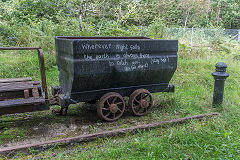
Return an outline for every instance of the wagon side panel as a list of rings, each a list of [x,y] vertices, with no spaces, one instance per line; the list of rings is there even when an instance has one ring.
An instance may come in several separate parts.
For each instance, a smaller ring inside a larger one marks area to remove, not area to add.
[[[70,97],[72,88],[72,84],[74,77],[74,63],[73,52],[73,48],[72,41],[68,40],[58,39],[56,37],[56,60],[59,71],[59,84],[61,87],[62,92],[65,96]]]
[[[74,65],[74,77],[72,92],[80,92],[94,90],[125,87],[164,83],[168,84],[172,77],[177,67],[177,41],[150,40],[132,41],[109,40],[101,41],[80,40],[73,43]]]

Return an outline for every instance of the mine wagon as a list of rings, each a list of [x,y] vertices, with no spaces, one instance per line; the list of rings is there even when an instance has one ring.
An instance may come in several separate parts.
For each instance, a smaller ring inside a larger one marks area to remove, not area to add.
[[[154,104],[153,98],[151,93],[160,92],[174,92],[174,85],[170,85],[169,83],[177,67],[177,62],[178,40],[156,40],[145,37],[59,37],[55,37],[56,55],[56,60],[59,73],[59,87],[52,87],[52,96],[48,96],[46,80],[43,60],[40,60],[42,82],[42,86],[38,86],[38,93],[43,100],[44,98],[44,103],[38,104],[42,108],[49,108],[48,106],[57,104],[61,106],[60,114],[65,115],[69,105],[81,102],[96,103],[97,113],[100,118],[107,121],[112,121],[116,120],[122,116],[125,110],[125,101],[123,97],[129,97],[128,104],[129,109],[134,115],[141,116],[146,114],[150,111]],[[0,101],[0,107],[3,102],[14,101],[11,99],[4,99],[4,101]],[[3,115],[8,113],[4,111],[4,103],[0,111]],[[26,89],[22,89],[22,93],[28,95]],[[23,97],[22,102],[30,98],[28,96]],[[2,92],[0,82],[0,97]],[[36,98],[31,94],[32,99]],[[7,107],[11,110],[11,105]]]

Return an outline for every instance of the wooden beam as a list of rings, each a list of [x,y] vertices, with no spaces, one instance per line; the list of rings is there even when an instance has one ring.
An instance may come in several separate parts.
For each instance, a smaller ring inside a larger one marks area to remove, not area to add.
[[[43,103],[45,102],[44,98],[40,97],[42,98],[33,98],[21,99],[17,99],[4,101],[0,101],[0,108],[12,107],[13,106],[18,106],[20,107],[26,105],[32,105],[36,104]]]
[[[33,88],[33,84],[32,83],[22,82],[14,82],[12,83],[0,83],[0,92],[13,91],[24,90]]]
[[[31,77],[27,77],[25,78],[10,78],[4,79],[0,79],[0,83],[4,83],[17,82],[30,81],[32,81],[32,78]]]
[[[35,86],[40,84],[40,82],[38,81],[27,81],[23,82],[16,82],[4,83],[0,83],[0,92],[16,91],[30,89],[34,88]]]

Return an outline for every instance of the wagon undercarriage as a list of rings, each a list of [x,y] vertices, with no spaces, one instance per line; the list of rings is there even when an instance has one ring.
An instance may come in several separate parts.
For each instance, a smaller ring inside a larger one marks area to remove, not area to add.
[[[125,103],[123,97],[127,96],[129,99],[128,105],[130,110],[133,114],[138,116],[142,116],[148,113],[151,109],[153,105],[153,99],[151,93],[160,92],[174,92],[174,85],[164,84],[154,84],[152,85],[146,85],[126,87],[105,89],[89,91],[76,93],[72,93],[70,99],[62,94],[58,95],[59,99],[59,104],[62,109],[58,112],[62,115],[65,115],[67,113],[68,105],[77,103],[81,102],[85,102],[94,104],[97,103],[97,112],[99,117],[104,120],[108,121],[112,121],[116,120],[121,117],[125,109]],[[55,87],[53,93],[59,93],[61,92],[59,87]]]

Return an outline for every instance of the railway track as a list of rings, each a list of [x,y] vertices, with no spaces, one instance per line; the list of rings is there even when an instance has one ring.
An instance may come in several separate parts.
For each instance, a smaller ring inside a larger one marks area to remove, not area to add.
[[[126,133],[127,132],[136,132],[139,130],[149,129],[161,126],[162,125],[178,123],[182,123],[186,122],[190,120],[200,120],[209,118],[215,116],[219,116],[221,115],[217,112],[212,112],[214,113],[196,115],[194,116],[186,117],[182,118],[156,122],[148,124],[134,126],[127,128],[118,129],[91,134],[78,136],[67,138],[55,140],[51,140],[43,142],[41,142],[33,144],[29,144],[17,146],[8,147],[1,149],[0,150],[0,154],[4,154],[4,155],[15,152],[20,151],[28,152],[28,148],[35,149],[46,149],[52,146],[59,145],[66,145],[74,143],[80,143],[94,140],[98,138],[103,138],[109,136],[114,136]]]

